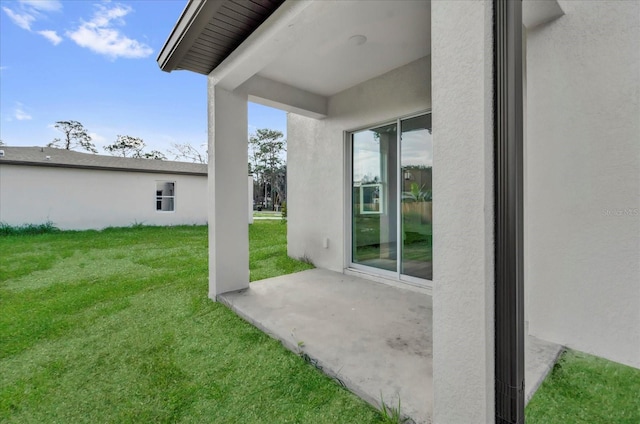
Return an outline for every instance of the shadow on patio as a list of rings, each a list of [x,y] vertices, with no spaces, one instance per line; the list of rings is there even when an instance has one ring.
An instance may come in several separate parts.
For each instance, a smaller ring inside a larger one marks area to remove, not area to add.
[[[306,354],[312,363],[366,401],[379,408],[381,399],[390,407],[397,407],[400,398],[402,413],[418,423],[430,422],[432,407],[432,296],[409,289],[403,289],[323,269],[313,270],[252,282],[251,289],[219,295],[219,299],[242,317],[271,336],[280,340],[292,351]],[[527,399],[529,399],[555,361],[561,348],[529,337],[527,341]],[[464,349],[464,340],[459,346]]]

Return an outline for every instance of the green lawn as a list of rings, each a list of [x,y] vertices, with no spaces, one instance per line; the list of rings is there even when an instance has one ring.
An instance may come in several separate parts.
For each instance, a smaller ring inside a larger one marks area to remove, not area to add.
[[[575,351],[568,351],[563,354],[550,375],[543,383],[526,408],[526,424],[565,424],[569,423],[600,424],[640,424],[640,370]]]
[[[382,423],[382,415],[297,356],[232,313],[207,298],[207,239],[205,227],[138,227],[125,229],[0,237],[0,423],[177,423]],[[286,225],[278,220],[255,223],[250,227],[252,280],[307,269],[310,265],[286,258]]]
[[[15,423],[177,423],[372,423],[385,422],[379,413],[296,356],[222,306],[207,299],[207,236],[205,227],[136,227],[101,231],[67,232],[40,235],[0,236],[0,422]],[[640,370],[570,351],[566,353],[527,407],[527,423],[541,424],[600,423],[640,423]],[[286,257],[286,223],[279,221],[259,221],[250,226],[250,264],[252,281],[306,269],[311,265]]]

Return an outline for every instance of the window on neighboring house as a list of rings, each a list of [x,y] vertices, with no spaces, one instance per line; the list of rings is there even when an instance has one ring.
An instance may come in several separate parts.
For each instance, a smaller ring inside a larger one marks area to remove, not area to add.
[[[175,182],[163,181],[157,181],[156,190],[156,210],[163,212],[171,212],[175,211]]]

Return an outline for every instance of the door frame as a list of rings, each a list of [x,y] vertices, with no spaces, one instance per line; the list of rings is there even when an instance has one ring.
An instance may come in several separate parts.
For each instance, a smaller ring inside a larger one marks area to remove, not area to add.
[[[419,116],[432,114],[431,108],[424,110],[371,124],[370,124],[343,131],[343,144],[345,155],[344,168],[345,172],[344,185],[345,191],[344,202],[345,206],[344,227],[345,252],[344,263],[345,270],[352,270],[375,277],[379,277],[383,280],[389,280],[429,290],[433,289],[433,280],[424,279],[407,275],[401,273],[402,247],[402,215],[401,210],[402,206],[401,197],[402,190],[401,143],[401,124],[403,120],[414,118]],[[360,264],[353,262],[353,181],[353,151],[351,134],[365,130],[393,124],[397,125],[397,141],[396,168],[398,172],[396,188],[398,195],[398,200],[395,205],[397,221],[396,230],[397,256],[396,271],[390,271]]]

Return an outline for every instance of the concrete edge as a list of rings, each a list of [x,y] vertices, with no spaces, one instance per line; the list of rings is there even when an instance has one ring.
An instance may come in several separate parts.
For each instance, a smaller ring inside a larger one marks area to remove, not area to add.
[[[433,293],[432,287],[424,286],[419,286],[410,282],[396,280],[382,276],[369,273],[358,269],[350,268],[345,268],[343,271],[344,275],[363,279],[380,284],[387,285],[402,290],[409,291],[433,297]]]
[[[271,332],[263,324],[258,321],[253,319],[239,307],[229,297],[236,294],[242,294],[251,288],[219,294],[216,298],[216,300],[226,306],[237,315],[244,320],[272,338],[279,341],[286,349],[303,358],[307,362],[336,382],[337,384],[346,389],[375,408],[375,409],[382,412],[382,399],[377,399],[369,395],[360,387],[352,381],[346,378],[340,376],[340,370],[335,371],[320,359],[301,348],[296,344]],[[402,414],[403,422],[407,424],[416,424],[412,417]],[[394,405],[385,402],[387,408],[394,408]],[[431,422],[430,418],[427,422],[427,424]]]
[[[567,349],[565,346],[559,345],[557,351],[552,362],[551,362],[546,366],[544,371],[537,380],[534,381],[532,385],[529,386],[530,388],[526,390],[525,397],[525,407],[533,397],[539,388],[546,379],[553,369],[555,365],[560,357]],[[526,385],[530,382],[525,382]]]

